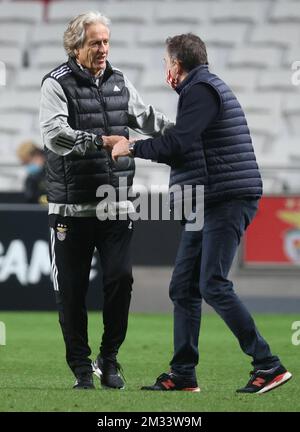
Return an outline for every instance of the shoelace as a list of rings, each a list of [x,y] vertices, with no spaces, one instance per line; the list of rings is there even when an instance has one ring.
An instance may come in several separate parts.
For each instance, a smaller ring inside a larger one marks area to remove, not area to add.
[[[269,374],[271,373],[276,369],[274,368],[271,369],[263,370],[256,369],[258,370],[252,370],[249,374],[252,380],[254,377],[254,376],[258,375],[260,371],[260,373]]]
[[[157,378],[157,382],[158,382],[168,379],[172,378],[172,374],[164,373],[163,373]]]

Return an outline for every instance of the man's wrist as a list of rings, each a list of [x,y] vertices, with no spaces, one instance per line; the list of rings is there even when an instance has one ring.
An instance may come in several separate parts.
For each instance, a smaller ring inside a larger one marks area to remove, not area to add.
[[[135,141],[129,141],[128,148],[129,151],[131,156],[134,157],[135,155]]]
[[[103,147],[103,142],[102,137],[97,135],[94,140],[94,143],[98,150],[101,150]]]

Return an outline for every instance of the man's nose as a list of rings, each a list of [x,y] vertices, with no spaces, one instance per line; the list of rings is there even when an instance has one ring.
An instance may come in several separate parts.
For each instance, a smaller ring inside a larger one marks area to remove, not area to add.
[[[104,43],[102,43],[98,45],[98,50],[102,53],[104,53],[106,51],[106,47]]]

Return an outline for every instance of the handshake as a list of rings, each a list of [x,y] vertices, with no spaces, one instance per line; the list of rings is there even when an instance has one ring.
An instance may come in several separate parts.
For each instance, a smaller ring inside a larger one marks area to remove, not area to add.
[[[116,162],[119,157],[122,156],[133,156],[133,152],[134,140],[129,140],[122,136],[114,135],[110,135],[112,136],[102,136],[103,143],[103,147],[108,150],[111,150],[112,159]]]

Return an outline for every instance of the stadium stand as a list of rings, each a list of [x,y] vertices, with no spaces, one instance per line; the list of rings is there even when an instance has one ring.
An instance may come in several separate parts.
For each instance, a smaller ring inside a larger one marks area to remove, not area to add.
[[[247,114],[259,163],[268,169],[279,164],[286,167],[299,161],[299,146],[297,138],[300,131],[299,120],[300,108],[299,87],[292,85],[292,62],[299,60],[300,28],[300,2],[293,0],[189,0],[182,2],[175,0],[140,0],[72,1],[68,0],[42,1],[0,0],[0,60],[5,63],[7,70],[7,84],[0,88],[0,148],[1,164],[11,163],[18,164],[14,150],[23,137],[36,137],[40,143],[38,127],[39,89],[42,75],[66,59],[62,46],[63,34],[67,21],[80,12],[98,9],[112,19],[112,28],[110,59],[113,65],[122,69],[139,90],[146,103],[152,103],[173,119],[176,115],[176,94],[171,92],[165,84],[163,62],[165,38],[170,35],[191,31],[202,37],[207,44],[211,68],[223,78],[237,94]],[[167,168],[138,161],[137,178],[145,178],[150,185],[154,178],[167,182]],[[14,179],[4,181],[1,168],[1,189],[8,187],[19,188],[18,182]],[[152,166],[151,170],[145,176],[145,166]],[[289,174],[286,175],[285,185],[289,183]],[[18,169],[15,176],[19,178]]]

